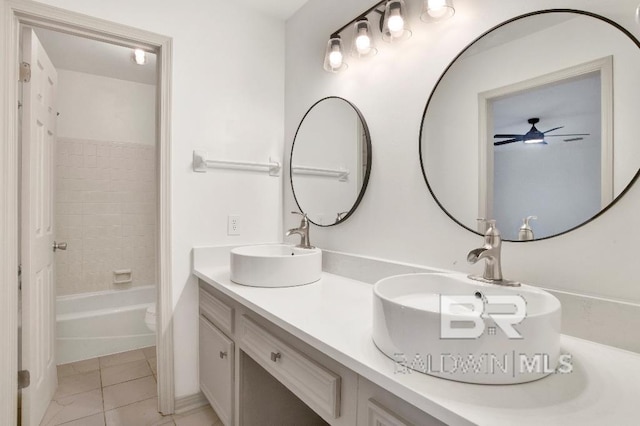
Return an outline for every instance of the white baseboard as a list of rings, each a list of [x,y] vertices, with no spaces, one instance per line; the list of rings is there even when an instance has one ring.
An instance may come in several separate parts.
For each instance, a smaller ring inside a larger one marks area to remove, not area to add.
[[[175,399],[174,408],[175,406],[175,414],[182,414],[201,407],[209,404],[202,392],[198,392],[197,394],[190,395],[178,398]]]

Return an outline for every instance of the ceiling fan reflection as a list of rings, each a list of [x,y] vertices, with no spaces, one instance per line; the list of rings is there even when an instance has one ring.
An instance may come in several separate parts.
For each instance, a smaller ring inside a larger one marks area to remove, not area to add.
[[[565,126],[556,127],[543,132],[539,131],[535,125],[541,120],[538,118],[529,118],[528,123],[532,125],[531,129],[525,134],[498,134],[494,135],[494,138],[499,139],[507,139],[494,142],[494,146],[499,146],[518,142],[522,142],[528,144],[547,144],[545,138],[552,137],[573,137],[588,136],[591,134],[548,134],[564,127]],[[572,139],[565,139],[565,142],[581,140],[585,138],[574,138]]]

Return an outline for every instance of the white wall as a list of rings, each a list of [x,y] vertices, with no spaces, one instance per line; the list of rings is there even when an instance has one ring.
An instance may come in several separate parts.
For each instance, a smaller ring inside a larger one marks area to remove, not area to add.
[[[174,316],[176,397],[194,394],[199,391],[197,372],[197,281],[191,276],[191,250],[193,246],[243,242],[281,240],[282,179],[260,174],[229,171],[212,171],[206,174],[196,174],[191,171],[192,150],[198,149],[208,150],[213,157],[260,161],[267,161],[270,155],[281,156],[283,136],[284,46],[284,25],[282,21],[261,15],[233,1],[209,0],[193,0],[178,2],[143,0],[88,1],[84,0],[45,0],[48,4],[173,37],[172,148],[172,280],[175,309]],[[240,237],[226,237],[228,213],[240,214],[243,232]]]
[[[58,148],[56,154],[56,237],[69,243],[69,248],[56,256],[56,287],[58,295],[122,289],[132,286],[156,285],[157,256],[156,213],[157,187],[155,158],[156,150],[156,86],[68,70],[58,68],[57,110],[60,114],[57,123]],[[114,270],[132,270],[132,284],[115,284]]]
[[[58,136],[77,139],[88,139],[115,142],[129,142],[155,145],[156,86],[61,69],[58,69],[58,110],[60,114],[57,123]]]
[[[299,121],[310,104],[329,95],[341,96],[351,101],[360,109],[368,123],[373,144],[372,173],[367,191],[357,211],[344,224],[324,229],[313,227],[310,232],[312,243],[323,248],[468,272],[481,272],[482,265],[468,266],[465,258],[469,250],[480,246],[482,239],[460,227],[448,218],[429,194],[421,173],[418,151],[419,129],[426,101],[441,73],[460,50],[486,30],[517,15],[545,8],[571,8],[584,9],[612,18],[640,37],[640,28],[634,23],[633,12],[637,6],[637,0],[602,2],[594,0],[539,0],[529,1],[497,0],[456,0],[457,13],[452,20],[431,25],[412,20],[413,37],[404,43],[391,46],[378,42],[379,54],[369,60],[350,60],[348,72],[336,75],[323,72],[322,59],[327,36],[373,4],[372,0],[312,0],[287,22],[286,65],[286,109],[285,136],[289,148]],[[630,301],[640,302],[637,261],[640,232],[637,219],[640,208],[640,184],[636,184],[622,199],[603,216],[569,234],[547,240],[527,243],[504,243],[503,248],[503,268],[506,277],[545,287]],[[295,205],[285,184],[285,212]],[[296,219],[285,216],[285,225],[296,225]],[[409,5],[415,12],[420,2],[410,0]],[[621,114],[632,114],[632,111],[615,111]],[[628,87],[629,93],[639,88]]]

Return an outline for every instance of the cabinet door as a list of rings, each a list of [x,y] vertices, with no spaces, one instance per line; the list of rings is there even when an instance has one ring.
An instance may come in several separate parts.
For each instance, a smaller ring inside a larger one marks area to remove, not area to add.
[[[230,426],[232,422],[233,404],[232,405],[234,390],[233,383],[234,371],[234,343],[205,318],[201,314],[199,329],[199,366],[200,388],[225,426]]]

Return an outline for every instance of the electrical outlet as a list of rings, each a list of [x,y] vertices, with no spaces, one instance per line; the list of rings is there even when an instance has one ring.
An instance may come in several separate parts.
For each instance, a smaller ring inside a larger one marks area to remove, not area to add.
[[[228,235],[231,236],[235,236],[240,235],[240,216],[238,215],[228,215]]]

